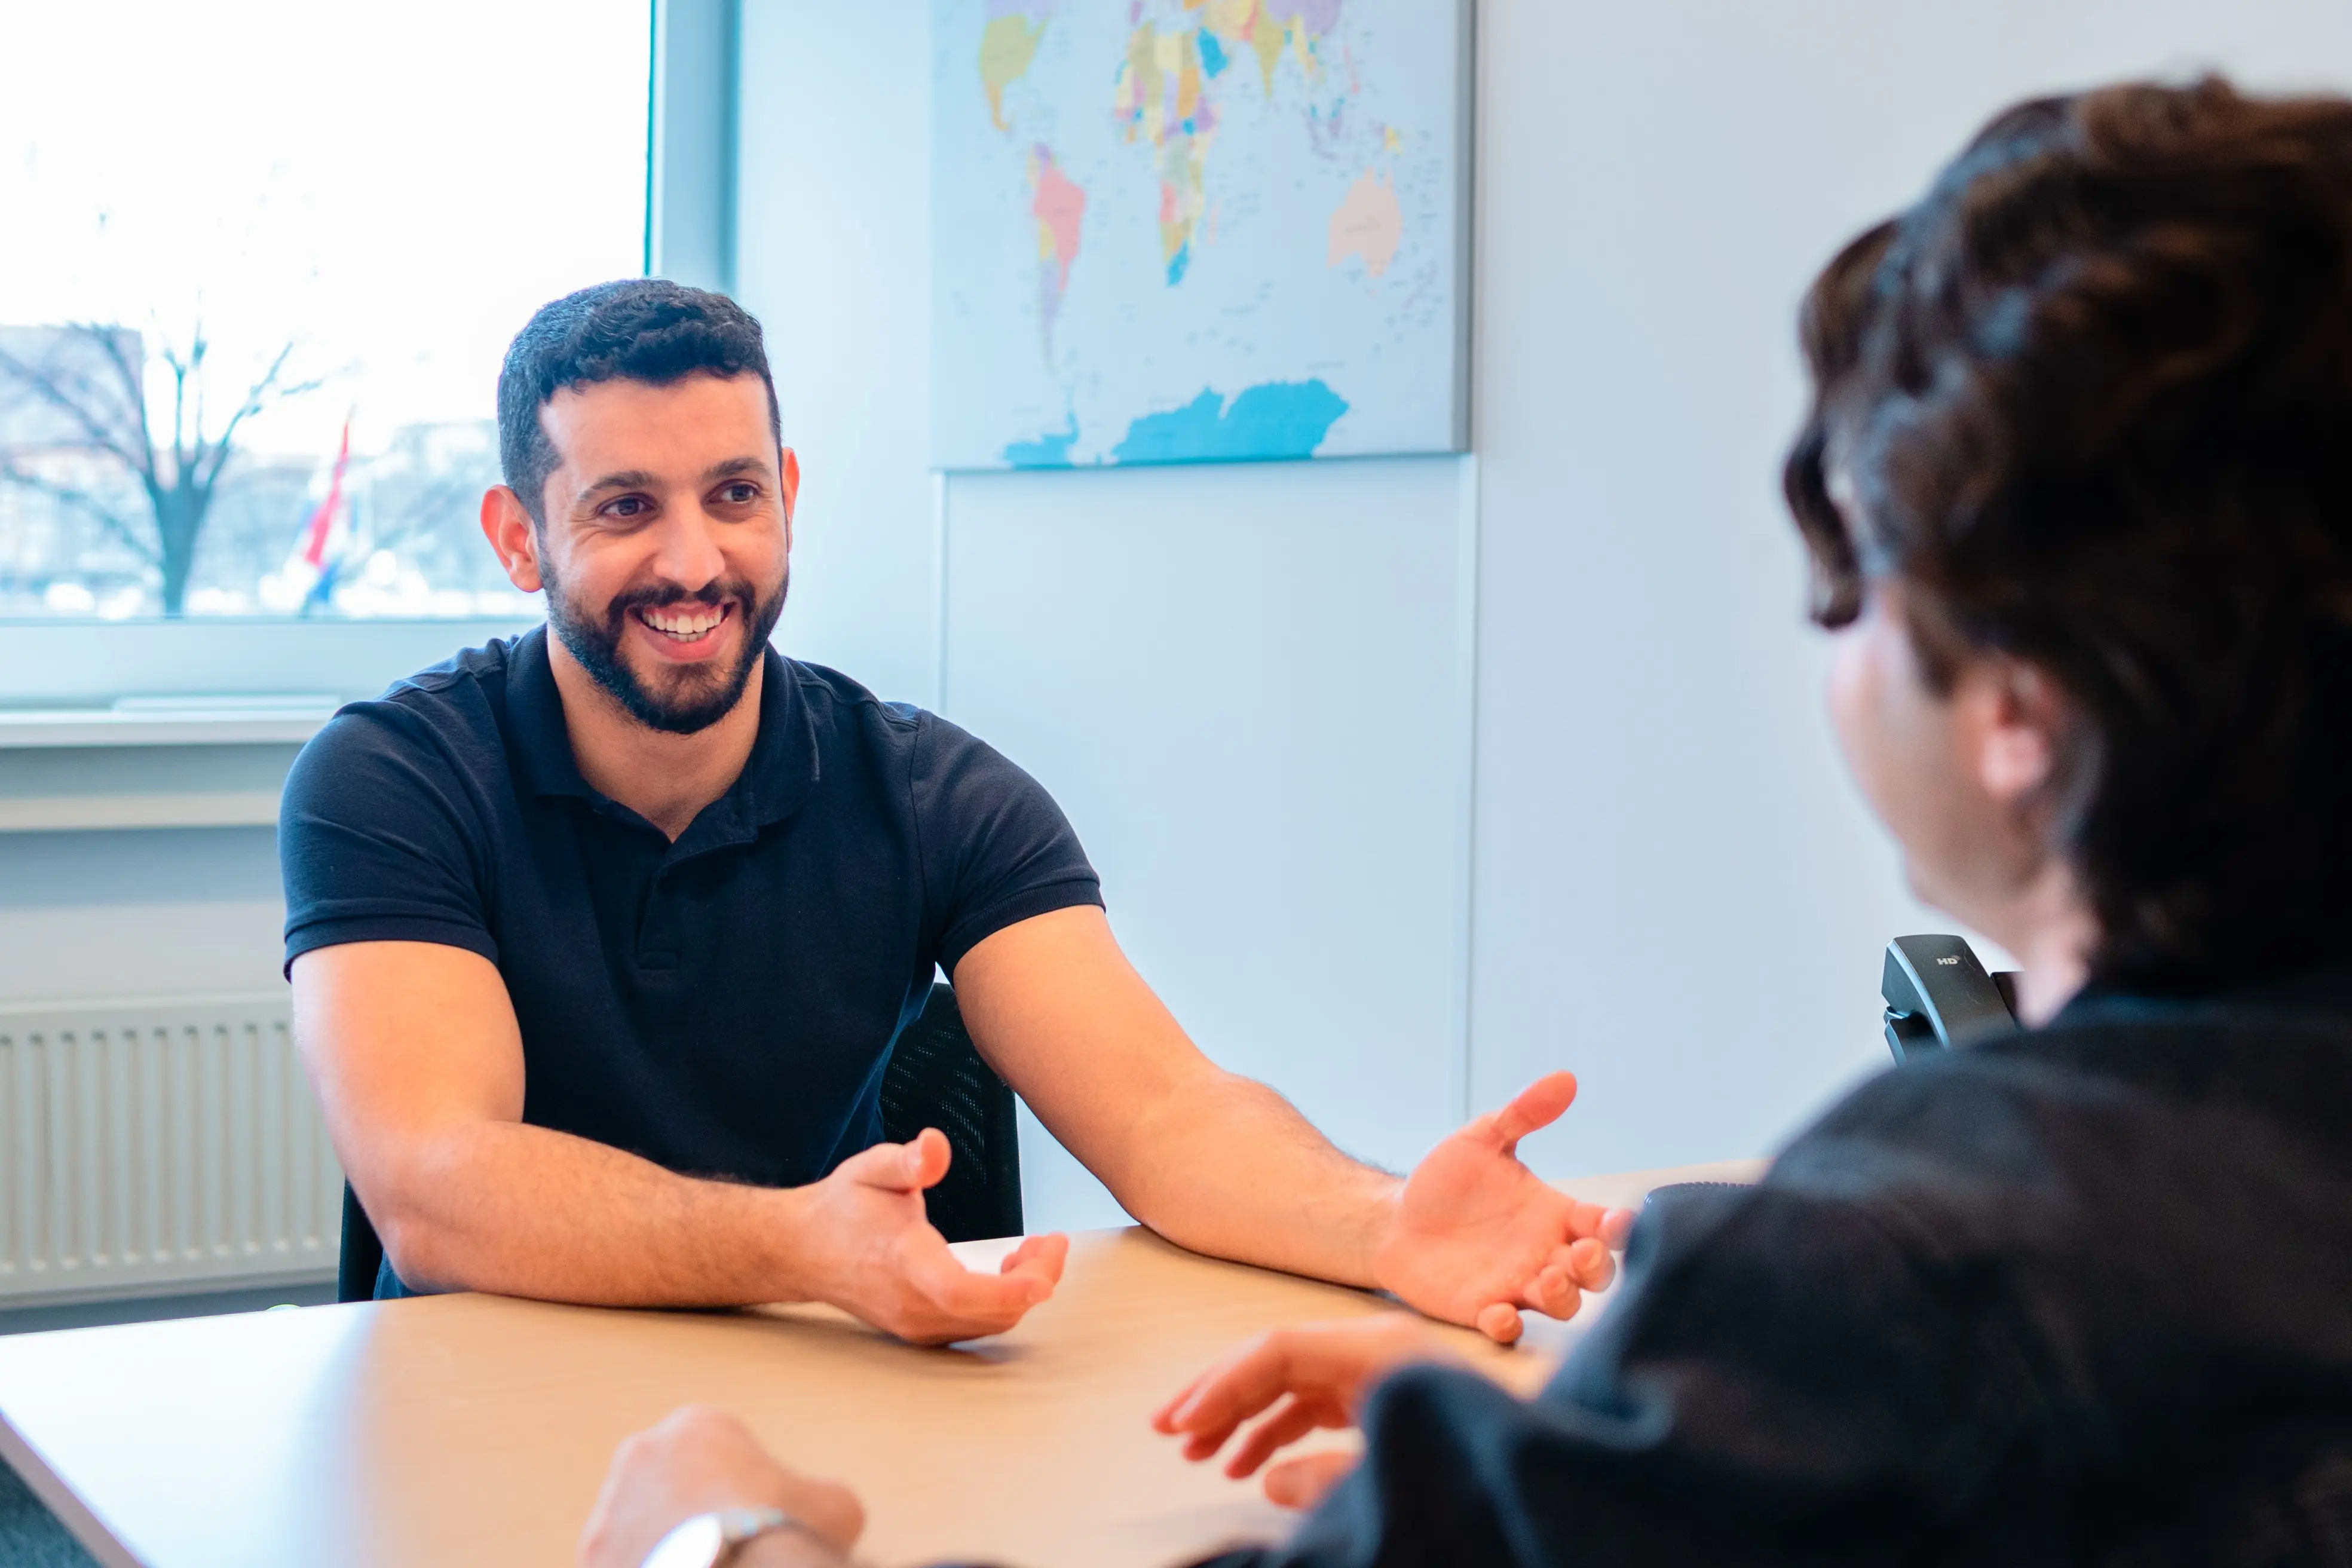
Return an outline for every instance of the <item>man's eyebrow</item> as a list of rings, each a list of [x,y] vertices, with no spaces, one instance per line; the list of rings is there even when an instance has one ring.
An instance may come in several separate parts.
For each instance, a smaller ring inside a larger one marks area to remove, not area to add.
[[[707,482],[749,474],[755,474],[764,477],[773,471],[768,460],[757,457],[744,456],[725,460],[707,469],[704,477]]]
[[[575,498],[575,504],[609,490],[659,488],[661,481],[658,476],[648,470],[632,469],[604,475],[581,489]],[[768,477],[772,473],[772,467],[767,460],[751,455],[725,459],[707,469],[702,479],[708,483],[748,474]]]
[[[647,470],[624,470],[604,476],[580,490],[576,500],[583,500],[602,491],[611,489],[653,488],[658,484],[657,477]]]

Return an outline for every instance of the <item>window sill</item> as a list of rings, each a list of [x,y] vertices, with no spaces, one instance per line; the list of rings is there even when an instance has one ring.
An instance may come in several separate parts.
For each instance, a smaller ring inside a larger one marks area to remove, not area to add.
[[[0,751],[34,748],[95,748],[209,745],[301,745],[319,731],[335,710],[331,704],[298,708],[270,705],[237,706],[231,702],[216,707],[191,707],[165,710],[0,708]]]
[[[0,835],[19,833],[83,832],[168,828],[275,826],[281,797],[273,791],[108,794],[26,796],[0,799]]]
[[[269,826],[277,820],[284,780],[299,747],[321,728],[334,710],[332,698],[308,699],[176,700],[159,705],[133,703],[109,708],[0,708],[0,835]]]

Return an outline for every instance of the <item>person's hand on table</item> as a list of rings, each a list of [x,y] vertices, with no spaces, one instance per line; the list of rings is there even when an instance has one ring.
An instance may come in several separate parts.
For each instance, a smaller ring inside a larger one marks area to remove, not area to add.
[[[777,1510],[798,1523],[756,1538],[732,1560],[749,1568],[843,1564],[864,1527],[864,1510],[855,1496],[841,1485],[799,1476],[775,1461],[737,1417],[711,1407],[688,1406],[620,1444],[580,1542],[581,1568],[638,1568],[671,1529],[698,1515],[738,1509]]]
[[[1571,1074],[1558,1071],[1538,1080],[1497,1111],[1477,1118],[1444,1141],[1413,1170],[1402,1188],[1389,1230],[1373,1257],[1378,1286],[1433,1318],[1475,1327],[1500,1343],[1520,1338],[1522,1308],[1565,1320],[1579,1310],[1583,1291],[1605,1289],[1615,1273],[1612,1251],[1622,1249],[1635,1216],[1630,1212],[1577,1201],[1538,1179],[1516,1155],[1518,1140],[1555,1121],[1575,1099],[1576,1082]]]
[[[917,1343],[941,1343],[1004,1332],[1051,1295],[1062,1274],[1068,1249],[1067,1237],[1053,1234],[1025,1237],[993,1275],[973,1271],[961,1264],[926,1217],[923,1192],[945,1176],[951,1154],[947,1140],[937,1129],[927,1129],[908,1144],[878,1144],[845,1160],[823,1180],[796,1191],[804,1203],[803,1249],[794,1279],[804,1297],[839,1307],[874,1327]]]
[[[1343,1429],[1354,1426],[1363,1395],[1388,1373],[1407,1363],[1457,1359],[1421,1320],[1400,1312],[1368,1318],[1275,1330],[1251,1340],[1193,1381],[1151,1417],[1157,1431],[1184,1437],[1183,1456],[1196,1463],[1215,1456],[1247,1421],[1280,1403],[1280,1407],[1250,1430],[1226,1460],[1225,1472],[1234,1479],[1247,1478],[1282,1448],[1319,1428]],[[1292,1458],[1267,1468],[1263,1484],[1268,1499],[1285,1507],[1309,1508],[1358,1461],[1353,1452],[1329,1452]]]

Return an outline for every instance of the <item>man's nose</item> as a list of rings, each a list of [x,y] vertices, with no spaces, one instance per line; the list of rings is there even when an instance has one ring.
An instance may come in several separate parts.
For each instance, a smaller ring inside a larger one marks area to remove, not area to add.
[[[660,525],[653,567],[661,579],[690,592],[699,591],[717,580],[725,571],[725,559],[718,541],[715,521],[697,504],[674,509]]]

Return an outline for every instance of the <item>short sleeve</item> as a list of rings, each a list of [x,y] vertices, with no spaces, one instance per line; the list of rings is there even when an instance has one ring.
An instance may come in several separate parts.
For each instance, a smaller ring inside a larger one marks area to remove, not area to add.
[[[971,948],[1000,930],[1053,910],[1103,903],[1098,878],[1066,818],[1043,786],[998,752],[953,724],[927,712],[920,714],[913,760],[913,804],[925,882],[926,925],[938,933],[940,962],[950,973]]]
[[[499,950],[488,928],[482,868],[486,859],[479,808],[460,771],[426,723],[394,702],[378,701],[346,708],[304,747],[289,776],[279,811],[278,847],[287,907],[285,966],[305,952],[327,946],[373,941],[426,942],[464,948],[496,962]]]

